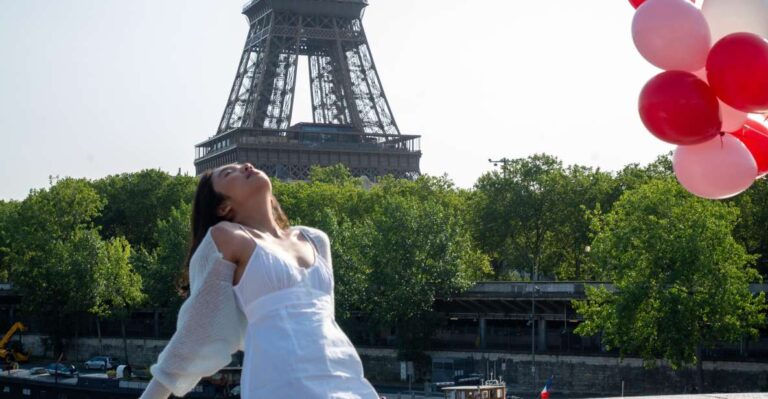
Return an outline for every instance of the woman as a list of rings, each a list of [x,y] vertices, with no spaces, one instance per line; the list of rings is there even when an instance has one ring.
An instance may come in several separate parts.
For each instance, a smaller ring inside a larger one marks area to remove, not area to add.
[[[211,375],[229,363],[233,352],[243,350],[245,355],[241,379],[241,395],[242,399],[311,398],[378,398],[376,391],[364,377],[361,361],[352,344],[335,321],[333,299],[333,277],[330,247],[327,235],[318,229],[302,226],[290,227],[272,192],[270,179],[263,173],[247,163],[226,165],[202,174],[195,196],[192,219],[193,240],[188,261],[190,295],[180,309],[176,332],[150,369],[153,377],[141,398],[167,398],[171,393],[181,398],[192,389],[202,377]]]

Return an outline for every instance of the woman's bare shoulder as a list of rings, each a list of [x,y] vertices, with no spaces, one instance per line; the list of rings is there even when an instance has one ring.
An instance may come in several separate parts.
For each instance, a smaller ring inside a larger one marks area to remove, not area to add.
[[[323,240],[328,241],[329,239],[328,235],[322,230],[318,228],[309,226],[299,225],[297,225],[293,227],[304,231],[313,236]]]
[[[219,251],[225,259],[233,262],[237,260],[239,257],[237,250],[242,239],[242,230],[234,223],[226,221],[221,221],[210,228],[210,235]]]

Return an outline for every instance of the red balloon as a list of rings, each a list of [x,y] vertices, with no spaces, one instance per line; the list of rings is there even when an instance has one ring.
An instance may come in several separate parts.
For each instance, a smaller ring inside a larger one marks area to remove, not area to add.
[[[741,32],[728,35],[717,42],[710,51],[706,65],[708,81],[717,96],[727,104],[743,112],[754,113],[768,111],[768,41],[757,35],[750,33]]]
[[[744,143],[757,163],[758,175],[762,175],[768,172],[768,128],[762,124],[756,121],[749,119],[741,130],[731,133],[734,136]]]
[[[642,121],[649,131],[658,138],[666,142],[679,145],[691,145],[701,143],[709,140],[720,133],[721,123],[718,99],[707,84],[692,73],[680,71],[667,71],[659,74],[650,80],[641,91],[639,101],[639,110]]]
[[[630,4],[636,9],[646,1],[647,0],[629,0]],[[693,4],[694,3],[695,5],[695,0],[691,0]]]

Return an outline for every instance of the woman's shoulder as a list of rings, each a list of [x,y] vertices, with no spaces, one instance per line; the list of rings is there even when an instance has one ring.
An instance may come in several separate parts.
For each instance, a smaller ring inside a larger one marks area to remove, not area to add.
[[[232,222],[226,221],[221,221],[216,224],[210,227],[209,230],[211,237],[217,244],[227,239],[235,237],[240,229],[237,224]]]
[[[304,232],[315,244],[321,253],[327,258],[329,258],[330,250],[331,243],[328,235],[322,230],[318,228],[300,225],[294,227]]]
[[[193,292],[197,290],[206,281],[220,280],[225,281],[232,281],[231,275],[233,271],[237,266],[231,252],[233,245],[233,240],[230,234],[229,226],[223,223],[209,227],[190,259],[190,284]],[[220,264],[223,267],[213,267]]]
[[[325,232],[318,228],[314,227],[307,226],[301,225],[296,225],[292,227],[302,231],[315,238],[323,240],[328,240],[328,236]]]
[[[208,233],[217,251],[222,254],[224,258],[229,260],[234,259],[239,242],[242,238],[243,233],[241,228],[235,223],[227,221],[222,221],[210,227]]]

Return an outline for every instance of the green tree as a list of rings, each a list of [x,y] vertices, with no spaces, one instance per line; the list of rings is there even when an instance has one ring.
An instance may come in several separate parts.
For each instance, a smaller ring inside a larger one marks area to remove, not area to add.
[[[337,164],[337,165],[326,167],[321,167],[314,165],[310,168],[309,179],[310,182],[339,184],[347,184],[353,182],[354,180],[348,168],[342,164]]]
[[[563,223],[554,212],[557,199],[553,193],[558,181],[564,179],[564,172],[561,162],[554,157],[538,154],[528,158],[516,159],[502,165],[501,173],[495,171],[482,175],[475,184],[476,200],[474,208],[478,223],[474,226],[477,239],[483,250],[493,258],[497,279],[509,279],[530,278],[536,268],[537,274],[553,275],[555,271],[551,265],[541,263],[547,256],[546,251],[553,238],[553,233],[559,223]]]
[[[69,319],[77,318],[86,312],[99,316],[110,314],[121,307],[137,303],[140,299],[140,280],[134,276],[131,267],[123,258],[127,258],[130,248],[124,240],[114,240],[105,244],[93,222],[104,205],[104,201],[85,179],[61,179],[48,189],[33,190],[27,198],[21,202],[12,224],[12,243],[8,258],[12,273],[12,281],[23,296],[22,311],[36,315],[47,323],[42,327],[54,337],[56,354],[63,351],[62,338],[78,334],[78,330],[72,331],[71,326],[77,327],[80,323],[68,323]],[[117,254],[126,254],[122,258]]]
[[[121,335],[123,340],[124,358],[126,362],[130,362],[127,346],[126,322],[131,310],[145,301],[145,295],[142,291],[142,277],[135,271],[133,266],[130,262],[132,252],[130,244],[123,236],[111,239],[105,243],[103,250],[106,262],[101,269],[102,273],[97,278],[97,282],[102,290],[99,294],[101,303],[106,305],[100,315],[116,317],[121,321]]]
[[[4,201],[0,200],[0,281],[8,281],[10,276],[10,269],[9,256],[11,249],[14,225],[14,221],[18,212],[19,202],[15,201]]]
[[[556,278],[560,280],[593,280],[596,276],[595,271],[587,267],[589,246],[592,240],[590,228],[592,214],[609,211],[615,201],[613,197],[616,187],[616,181],[611,174],[600,170],[576,165],[566,167],[564,179],[556,180],[556,185],[552,191],[557,201],[552,210],[560,219],[560,223],[554,223],[551,234],[554,239],[544,253],[543,263],[554,270]]]
[[[326,171],[327,168],[313,167],[311,174],[312,178],[309,182],[299,181],[289,183],[273,180],[273,191],[290,220],[292,224],[300,224],[312,226],[325,227],[329,213],[336,216],[343,215],[354,221],[363,220],[368,213],[363,200],[366,192],[363,188],[361,179],[349,178],[349,172],[340,171],[338,167],[330,167],[330,171]]]
[[[734,237],[746,248],[749,253],[755,254],[758,258],[756,262],[756,268],[761,274],[764,277],[768,276],[768,209],[765,205],[768,201],[768,180],[762,178],[755,181],[752,187],[744,193],[726,201],[739,208],[740,212],[739,220],[734,232]]]
[[[175,315],[183,300],[177,290],[177,283],[180,276],[183,272],[184,265],[191,243],[191,226],[190,222],[191,204],[181,203],[177,207],[173,208],[166,219],[158,221],[156,230],[158,246],[155,253],[156,265],[147,277],[152,276],[153,281],[149,291],[152,305],[161,308],[170,308]]]
[[[92,222],[103,206],[103,201],[85,180],[62,179],[48,189],[34,190],[19,205],[15,216],[10,223],[11,244],[7,259],[11,270],[11,280],[22,296],[21,310],[26,313],[33,314],[46,321],[44,327],[54,338],[56,353],[62,352],[62,337],[73,333],[68,328],[70,324],[64,323],[67,317],[77,317],[80,313],[97,310],[97,299],[95,283],[99,265],[103,264],[99,249],[100,240]]]
[[[177,289],[179,279],[183,272],[184,264],[190,244],[191,228],[190,223],[191,205],[181,202],[177,207],[173,208],[167,218],[157,221],[155,241],[159,244],[153,251],[142,248],[132,254],[131,261],[142,278],[143,283],[143,291],[146,295],[144,305],[152,308],[157,313],[162,312],[168,315],[176,316],[183,301],[181,294]],[[163,326],[156,326],[155,336],[159,335],[159,329],[172,331],[175,327],[176,320],[165,317]]]
[[[340,324],[347,325],[354,313],[364,310],[361,306],[367,299],[367,291],[371,269],[367,261],[368,257],[364,249],[370,247],[369,227],[367,220],[360,223],[353,223],[344,215],[337,215],[332,212],[324,210],[319,221],[313,225],[325,231],[330,237],[335,281],[335,295],[336,317]]]
[[[659,156],[652,162],[644,166],[634,163],[627,165],[616,174],[616,178],[617,184],[614,199],[618,199],[622,193],[639,187],[653,180],[669,178],[674,176],[672,164],[672,152],[670,152]]]
[[[462,203],[451,182],[443,178],[423,176],[414,181],[384,178],[371,189],[369,199],[372,209],[363,234],[368,240],[359,250],[366,254],[370,272],[364,307],[365,312],[370,315],[374,325],[380,327],[395,326],[400,355],[407,358],[418,358],[419,353],[429,347],[429,340],[439,320],[435,317],[432,306],[436,298],[449,296],[467,289],[475,282],[491,274],[489,259],[475,248],[469,229],[463,224],[466,205]]]
[[[143,247],[149,250],[157,247],[156,235],[157,221],[168,218],[172,209],[182,203],[191,204],[196,186],[196,177],[182,175],[172,176],[160,170],[149,169],[138,172],[109,176],[92,183],[99,194],[106,199],[106,205],[96,223],[101,226],[103,234],[106,238],[124,236],[134,248]]]
[[[592,245],[592,256],[604,273],[603,278],[614,283],[615,290],[600,288],[587,290],[587,300],[574,302],[577,311],[584,316],[584,322],[576,329],[577,333],[589,336],[602,333],[602,342],[608,348],[618,348],[622,356],[638,354],[650,365],[658,359],[666,359],[675,367],[701,361],[700,350],[718,342],[735,342],[746,336],[756,336],[758,327],[764,322],[765,295],[753,296],[749,290],[749,283],[759,280],[759,275],[749,265],[754,260],[732,236],[739,210],[726,204],[699,199],[689,194],[672,178],[652,181],[623,195],[608,214],[594,221],[596,236]]]
[[[475,220],[472,225],[476,239],[481,247],[491,258],[495,267],[496,278],[504,280],[529,279],[536,268],[538,277],[578,279],[592,276],[583,275],[581,266],[589,240],[588,214],[596,209],[608,209],[613,201],[615,182],[611,175],[602,171],[580,166],[571,166],[564,168],[558,159],[544,154],[539,154],[526,158],[512,160],[503,165],[501,172],[495,171],[482,175],[475,184],[471,209]]]

